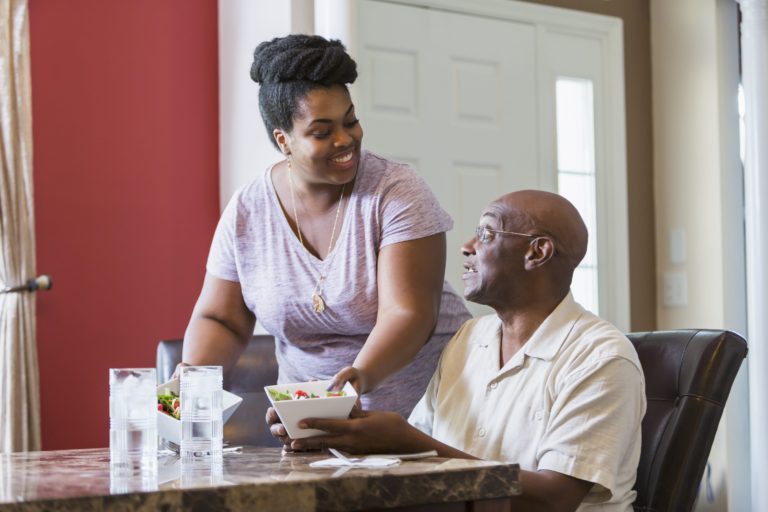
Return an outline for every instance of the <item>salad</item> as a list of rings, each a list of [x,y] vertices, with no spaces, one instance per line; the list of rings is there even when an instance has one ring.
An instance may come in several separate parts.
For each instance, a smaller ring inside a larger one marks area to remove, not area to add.
[[[181,413],[179,396],[174,391],[168,391],[163,394],[158,394],[158,411],[162,412],[178,420],[180,420]]]
[[[343,390],[335,391],[326,391],[322,397],[314,393],[308,393],[302,390],[297,390],[291,394],[289,391],[282,391],[271,389],[269,389],[269,394],[274,401],[311,399],[316,398],[334,397],[347,396]]]

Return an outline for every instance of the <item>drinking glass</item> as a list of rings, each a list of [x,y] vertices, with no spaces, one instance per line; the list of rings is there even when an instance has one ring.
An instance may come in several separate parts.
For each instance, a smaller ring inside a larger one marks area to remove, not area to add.
[[[116,474],[157,473],[157,421],[156,370],[152,368],[119,368],[109,370],[110,449],[110,468]]]
[[[180,481],[182,489],[201,487],[207,488],[223,484],[223,462],[210,457],[209,458],[181,459]]]
[[[158,473],[150,471],[148,472],[141,472],[137,474],[129,474],[118,468],[110,467],[110,494],[123,494],[141,492],[149,492],[158,490]]]
[[[210,458],[215,461],[221,461],[223,454],[223,427],[222,408],[223,393],[222,366],[186,366],[181,368],[180,377],[181,425],[182,432],[180,450],[182,460],[188,460],[196,458]]]

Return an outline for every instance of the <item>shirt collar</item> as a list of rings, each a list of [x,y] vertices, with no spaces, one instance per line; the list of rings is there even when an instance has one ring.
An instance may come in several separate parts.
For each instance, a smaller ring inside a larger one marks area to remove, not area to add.
[[[502,374],[523,364],[525,356],[547,361],[555,357],[572,330],[575,323],[582,315],[584,310],[574,299],[570,291],[566,296],[535,331],[520,351],[511,358],[503,367],[499,367],[499,358],[501,338],[502,323],[498,315],[489,315],[481,320],[485,325],[480,334],[475,337],[474,342],[478,347],[490,349],[490,353],[495,355],[494,362],[496,370]]]
[[[565,297],[535,331],[523,347],[524,353],[528,356],[543,360],[550,360],[558,353],[564,342],[568,337],[575,323],[585,311],[574,299],[570,291]]]

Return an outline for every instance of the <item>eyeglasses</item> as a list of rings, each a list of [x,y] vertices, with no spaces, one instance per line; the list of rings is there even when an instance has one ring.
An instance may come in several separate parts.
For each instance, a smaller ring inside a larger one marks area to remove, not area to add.
[[[478,241],[482,243],[486,243],[490,242],[493,238],[494,234],[520,236],[528,238],[538,238],[541,236],[530,234],[492,229],[485,226],[478,226],[475,231],[475,237]]]

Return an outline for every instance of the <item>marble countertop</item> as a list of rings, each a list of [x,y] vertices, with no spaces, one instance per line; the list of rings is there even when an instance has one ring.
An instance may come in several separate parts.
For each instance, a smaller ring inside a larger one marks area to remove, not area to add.
[[[183,463],[175,456],[164,456],[159,459],[158,474],[148,478],[110,475],[108,449],[96,449],[0,454],[0,511],[79,510],[230,510],[280,509],[295,512],[322,510],[362,510],[507,497],[519,493],[518,465],[474,460],[431,458],[403,462],[399,465],[383,469],[343,468],[311,468],[308,463],[330,457],[327,453],[284,454],[279,448],[245,447],[242,453],[227,453],[221,465],[199,462]]]

